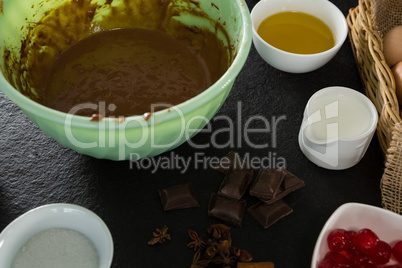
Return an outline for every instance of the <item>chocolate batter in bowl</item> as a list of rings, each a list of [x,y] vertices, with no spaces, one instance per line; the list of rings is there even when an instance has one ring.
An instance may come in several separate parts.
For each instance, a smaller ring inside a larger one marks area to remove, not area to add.
[[[138,28],[110,30],[95,34],[90,37],[80,41],[65,51],[55,62],[42,86],[44,90],[39,101],[43,104],[51,108],[68,113],[72,111],[73,107],[87,103],[104,103],[114,108],[103,111],[98,111],[103,117],[140,115],[153,110],[153,106],[163,103],[175,105],[190,99],[208,88],[212,83],[217,81],[227,68],[227,62],[223,47],[211,33],[205,40],[213,48],[209,49],[212,60],[207,61],[194,50],[164,32]],[[86,108],[78,110],[75,114],[92,117],[94,110]]]
[[[46,133],[64,145],[82,153],[100,158],[123,160],[157,155],[178,146],[202,129],[222,105],[246,59],[251,45],[249,12],[244,0],[179,0],[100,0],[96,1],[84,0],[0,0],[0,68],[3,74],[0,78],[0,88],[12,100]],[[118,64],[106,63],[112,53],[118,56]],[[158,59],[156,66],[149,65]]]

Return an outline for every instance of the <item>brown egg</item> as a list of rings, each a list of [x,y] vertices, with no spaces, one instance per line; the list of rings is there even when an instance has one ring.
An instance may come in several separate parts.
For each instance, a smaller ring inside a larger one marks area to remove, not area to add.
[[[402,25],[400,25],[393,28],[384,35],[383,42],[383,50],[386,62],[391,67],[402,60]]]
[[[396,88],[396,95],[398,99],[398,102],[401,106],[402,102],[402,61],[399,62],[393,66],[392,71],[395,80]]]

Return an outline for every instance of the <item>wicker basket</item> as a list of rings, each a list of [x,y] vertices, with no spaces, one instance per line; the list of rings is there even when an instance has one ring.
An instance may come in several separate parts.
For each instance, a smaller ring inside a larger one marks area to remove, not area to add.
[[[379,115],[379,120],[377,130],[377,135],[382,149],[386,158],[385,170],[381,180],[381,186],[382,204],[384,208],[402,214],[402,126],[398,102],[395,91],[395,81],[391,70],[384,60],[382,38],[385,33],[378,30],[375,19],[374,9],[375,1],[386,1],[384,0],[359,0],[359,5],[355,8],[350,9],[347,19],[350,40],[366,94],[372,101],[376,107]],[[386,31],[396,25],[387,25]]]
[[[381,33],[377,32],[373,27],[372,2],[369,0],[360,0],[358,7],[350,9],[347,19],[349,30],[349,35],[363,84],[367,95],[372,101],[376,107],[379,114],[379,121],[377,131],[379,141],[384,154],[386,154],[392,139],[392,130],[396,123],[401,121],[399,113],[399,106],[395,91],[395,82],[391,70],[386,63],[384,57],[382,47],[383,47]]]

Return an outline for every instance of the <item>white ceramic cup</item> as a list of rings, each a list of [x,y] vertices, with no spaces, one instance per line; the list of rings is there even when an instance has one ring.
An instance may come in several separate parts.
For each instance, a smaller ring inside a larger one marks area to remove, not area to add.
[[[94,245],[98,253],[99,259],[99,268],[110,268],[113,257],[113,244],[112,237],[105,223],[95,214],[89,210],[77,205],[67,204],[49,204],[33,209],[22,215],[9,224],[0,234],[0,267],[11,267],[13,260],[23,245],[32,237],[36,234],[42,231],[53,228],[61,228],[70,229],[78,232],[87,237]]]
[[[299,134],[299,145],[302,151],[309,160],[321,167],[336,170],[347,169],[357,164],[363,157],[371,141],[376,129],[378,120],[377,110],[371,101],[363,94],[352,89],[338,86],[321,89],[311,97],[306,106]]]
[[[348,29],[346,20],[343,14],[334,4],[327,0],[260,0],[254,7],[251,13],[252,24],[253,28],[253,42],[257,51],[266,62],[276,68],[283,71],[293,73],[303,73],[315,70],[323,66],[333,58],[339,50],[347,37]],[[265,41],[258,35],[257,30],[262,21],[271,15],[281,12],[287,11],[296,11],[306,13],[312,15],[321,20],[331,29],[335,39],[335,46],[328,50],[320,53],[312,54],[300,54],[290,53],[279,49],[272,46]]]

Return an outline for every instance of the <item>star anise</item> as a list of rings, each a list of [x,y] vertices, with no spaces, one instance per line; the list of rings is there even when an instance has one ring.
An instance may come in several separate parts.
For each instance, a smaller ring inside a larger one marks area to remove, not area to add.
[[[241,262],[251,262],[252,260],[252,256],[248,251],[241,249],[237,249],[239,248],[232,247],[230,250],[231,254],[236,257]]]
[[[191,268],[200,268],[207,267],[209,263],[219,265],[223,268],[230,268],[236,266],[236,262],[249,262],[252,260],[252,256],[248,251],[232,247],[232,240],[229,227],[223,224],[214,224],[208,227],[207,231],[210,237],[199,237],[195,231],[190,230],[188,231],[189,235],[192,240],[187,246],[196,250]]]
[[[197,232],[193,231],[194,230],[189,230],[188,232],[189,236],[192,241],[187,244],[187,245],[189,248],[193,248],[195,251],[200,250],[204,248],[206,243],[205,242],[202,238],[198,236]]]
[[[198,250],[194,255],[192,265],[191,263],[191,268],[204,268],[208,266],[210,262],[209,260],[200,260],[201,256],[201,250]]]
[[[208,246],[205,251],[204,256],[206,259],[211,260],[217,255],[220,249],[218,243],[215,242]]]
[[[236,257],[232,255],[229,254],[225,255],[219,254],[219,255],[215,257],[212,261],[212,263],[217,264],[222,264],[223,267],[232,267],[236,262]]]
[[[212,224],[214,225],[210,225],[207,230],[210,235],[212,235],[213,238],[218,240],[222,238],[224,236],[231,233],[228,232],[230,231],[230,227],[227,226],[223,224]]]
[[[148,245],[154,245],[159,243],[163,243],[167,241],[167,240],[171,240],[171,237],[169,233],[168,235],[168,228],[166,225],[161,229],[156,229],[156,231],[152,233],[154,237],[149,241],[148,240]]]
[[[231,245],[231,239],[227,239],[223,240],[220,240],[219,243],[219,253],[222,255],[230,255],[231,251],[230,253]]]

